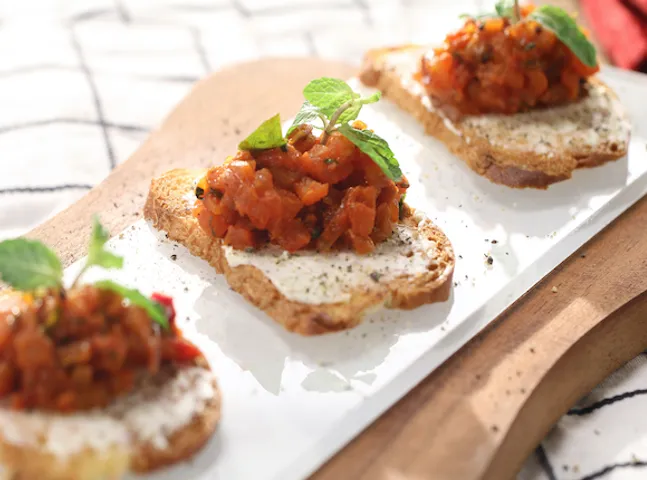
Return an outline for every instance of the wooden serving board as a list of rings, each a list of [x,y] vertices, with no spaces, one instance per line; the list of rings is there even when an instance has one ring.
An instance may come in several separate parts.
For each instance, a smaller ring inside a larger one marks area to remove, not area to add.
[[[318,479],[492,479],[512,479],[528,455],[563,413],[580,397],[617,368],[647,347],[647,235],[647,200],[642,200],[566,261],[425,380],[313,476]],[[29,234],[53,246],[67,265],[84,255],[91,216],[98,212],[111,232],[118,232],[139,219],[151,177],[175,167],[207,166],[231,153],[242,135],[279,110],[287,119],[301,105],[301,87],[314,77],[325,75],[346,78],[355,74],[351,67],[335,62],[313,59],[261,60],[224,70],[202,81],[134,155],[80,201]]]

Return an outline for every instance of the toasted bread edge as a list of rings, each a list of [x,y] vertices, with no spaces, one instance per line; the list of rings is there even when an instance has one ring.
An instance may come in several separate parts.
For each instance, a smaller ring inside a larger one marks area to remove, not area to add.
[[[164,449],[157,449],[146,443],[135,443],[128,448],[124,446],[113,446],[101,451],[87,449],[61,459],[43,449],[26,445],[17,445],[7,441],[0,432],[0,462],[5,470],[7,480],[73,480],[119,479],[129,470],[138,473],[150,472],[189,459],[205,445],[214,433],[220,418],[220,392],[214,376],[213,380],[214,396],[200,413],[196,414],[190,423],[173,433],[167,438],[168,444]]]

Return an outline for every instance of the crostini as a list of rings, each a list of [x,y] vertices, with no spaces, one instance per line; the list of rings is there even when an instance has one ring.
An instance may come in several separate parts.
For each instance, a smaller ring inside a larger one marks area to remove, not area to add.
[[[166,232],[169,238],[186,246],[193,254],[203,258],[225,275],[231,287],[290,331],[310,335],[343,330],[357,325],[366,312],[380,307],[409,309],[448,298],[454,265],[454,254],[446,235],[422,215],[414,212],[403,202],[408,185],[387,142],[356,119],[363,105],[379,100],[379,94],[363,99],[342,80],[323,78],[311,82],[304,90],[306,101],[285,138],[278,115],[268,120],[239,145],[239,151],[221,165],[205,170],[173,170],[152,181],[144,213],[153,226]]]
[[[546,5],[536,8],[531,5],[519,7],[515,1],[501,0],[492,14],[469,16],[460,30],[447,36],[443,45],[437,48],[415,45],[372,50],[366,54],[360,78],[366,86],[375,87],[422,123],[426,132],[444,143],[450,151],[465,161],[470,168],[493,182],[519,188],[545,188],[550,184],[570,178],[575,168],[592,167],[623,157],[627,152],[631,128],[624,109],[613,91],[594,75],[599,69],[594,47],[569,15],[558,7]]]
[[[119,479],[128,471],[146,472],[187,459],[203,446],[215,430],[220,414],[220,397],[214,375],[199,349],[181,335],[174,322],[175,316],[172,299],[158,293],[149,298],[139,292],[108,280],[80,286],[78,279],[88,267],[119,268],[124,260],[104,248],[108,235],[96,220],[85,266],[71,287],[64,289],[61,263],[53,252],[40,242],[23,239],[8,240],[0,243],[0,277],[11,287],[0,292],[0,460],[8,479],[70,480]]]

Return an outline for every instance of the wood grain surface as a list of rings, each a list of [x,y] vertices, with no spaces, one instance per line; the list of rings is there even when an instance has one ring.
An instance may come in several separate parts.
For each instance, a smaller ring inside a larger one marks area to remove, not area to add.
[[[647,295],[641,295],[647,288],[647,235],[647,201],[642,200],[566,262],[430,376],[313,476],[319,480],[359,479],[382,480],[459,479],[510,480],[550,427],[575,401],[616,368],[647,347]],[[206,166],[231,154],[242,135],[279,110],[285,116],[295,113],[301,102],[301,89],[311,78],[324,75],[346,78],[353,74],[352,68],[329,60],[261,60],[219,72],[200,83],[129,160],[116,169],[112,175],[79,202],[29,234],[51,244],[68,264],[83,255],[91,217],[96,211],[114,234],[140,218],[141,210],[151,177],[177,166]]]

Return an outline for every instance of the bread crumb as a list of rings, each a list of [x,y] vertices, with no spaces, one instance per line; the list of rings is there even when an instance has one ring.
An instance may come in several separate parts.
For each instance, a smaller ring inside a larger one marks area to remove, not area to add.
[[[551,291],[553,292],[551,293],[556,293],[558,292],[558,288],[555,286],[553,286]]]

